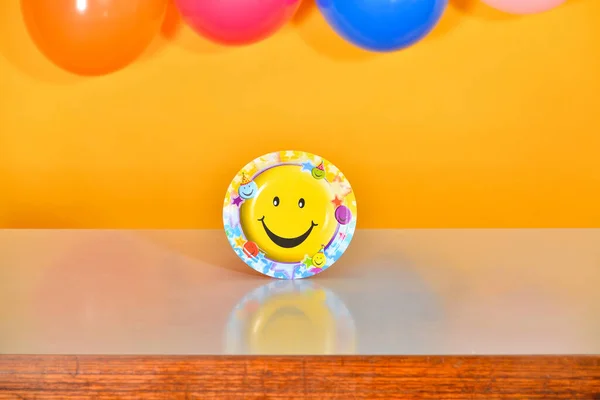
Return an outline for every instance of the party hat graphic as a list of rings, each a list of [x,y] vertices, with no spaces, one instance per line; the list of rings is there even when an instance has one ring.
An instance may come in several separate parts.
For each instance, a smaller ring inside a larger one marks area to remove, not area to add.
[[[241,183],[240,185],[242,186],[250,183],[252,181],[250,180],[246,177],[245,173],[242,173],[242,178]]]
[[[321,163],[316,167],[319,169],[324,171],[324,164],[322,160]]]

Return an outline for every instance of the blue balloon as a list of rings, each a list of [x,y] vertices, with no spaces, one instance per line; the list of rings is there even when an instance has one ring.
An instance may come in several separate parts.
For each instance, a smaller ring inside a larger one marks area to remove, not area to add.
[[[342,37],[358,46],[371,51],[387,52],[405,48],[417,42],[426,36],[436,25],[446,8],[448,0],[317,0],[318,7],[328,22]]]

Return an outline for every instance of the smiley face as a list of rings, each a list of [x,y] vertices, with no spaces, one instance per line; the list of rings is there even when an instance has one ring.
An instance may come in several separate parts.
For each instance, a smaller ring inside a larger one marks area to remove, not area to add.
[[[317,167],[316,167],[311,170],[311,174],[313,177],[314,178],[319,180],[324,178],[325,176],[325,172],[324,170]]]
[[[319,252],[312,257],[312,265],[317,268],[322,268],[325,266],[326,262],[326,257],[323,252]]]
[[[249,199],[255,196],[258,190],[257,185],[254,181],[250,181],[250,182],[240,186],[238,190],[238,193],[241,198],[245,200]]]
[[[259,189],[253,198],[244,202],[240,209],[240,220],[247,239],[256,243],[269,259],[280,262],[301,262],[306,254],[316,254],[322,246],[330,242],[335,233],[337,225],[331,200],[334,196],[328,183],[322,179],[316,179],[310,174],[301,171],[301,167],[296,165],[280,165],[266,170],[253,179]]]

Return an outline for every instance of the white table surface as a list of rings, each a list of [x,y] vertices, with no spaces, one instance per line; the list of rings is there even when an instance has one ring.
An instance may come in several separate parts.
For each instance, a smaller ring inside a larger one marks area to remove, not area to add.
[[[359,230],[346,254],[333,267],[314,278],[297,281],[278,281],[253,272],[231,250],[222,231],[164,230],[149,231],[73,230],[0,230],[0,354],[439,354],[600,354],[600,229],[510,230],[464,230]]]

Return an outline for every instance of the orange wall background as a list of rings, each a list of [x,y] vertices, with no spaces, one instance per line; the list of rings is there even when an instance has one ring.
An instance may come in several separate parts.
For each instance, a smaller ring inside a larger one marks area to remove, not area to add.
[[[410,49],[391,54],[370,54],[350,46],[332,32],[313,4],[307,0],[292,23],[271,39],[249,47],[227,49],[208,43],[183,26],[174,10],[170,8],[161,34],[138,62],[119,72],[99,78],[80,78],[57,69],[36,50],[21,21],[18,0],[0,0],[0,227],[105,228],[220,228],[222,198],[233,175],[248,161],[266,152],[285,149],[305,150],[327,157],[347,175],[357,194],[360,227],[599,227],[600,219],[600,0],[569,0],[565,6],[541,15],[519,17],[504,15],[472,0],[452,0],[442,22],[428,38]]]

